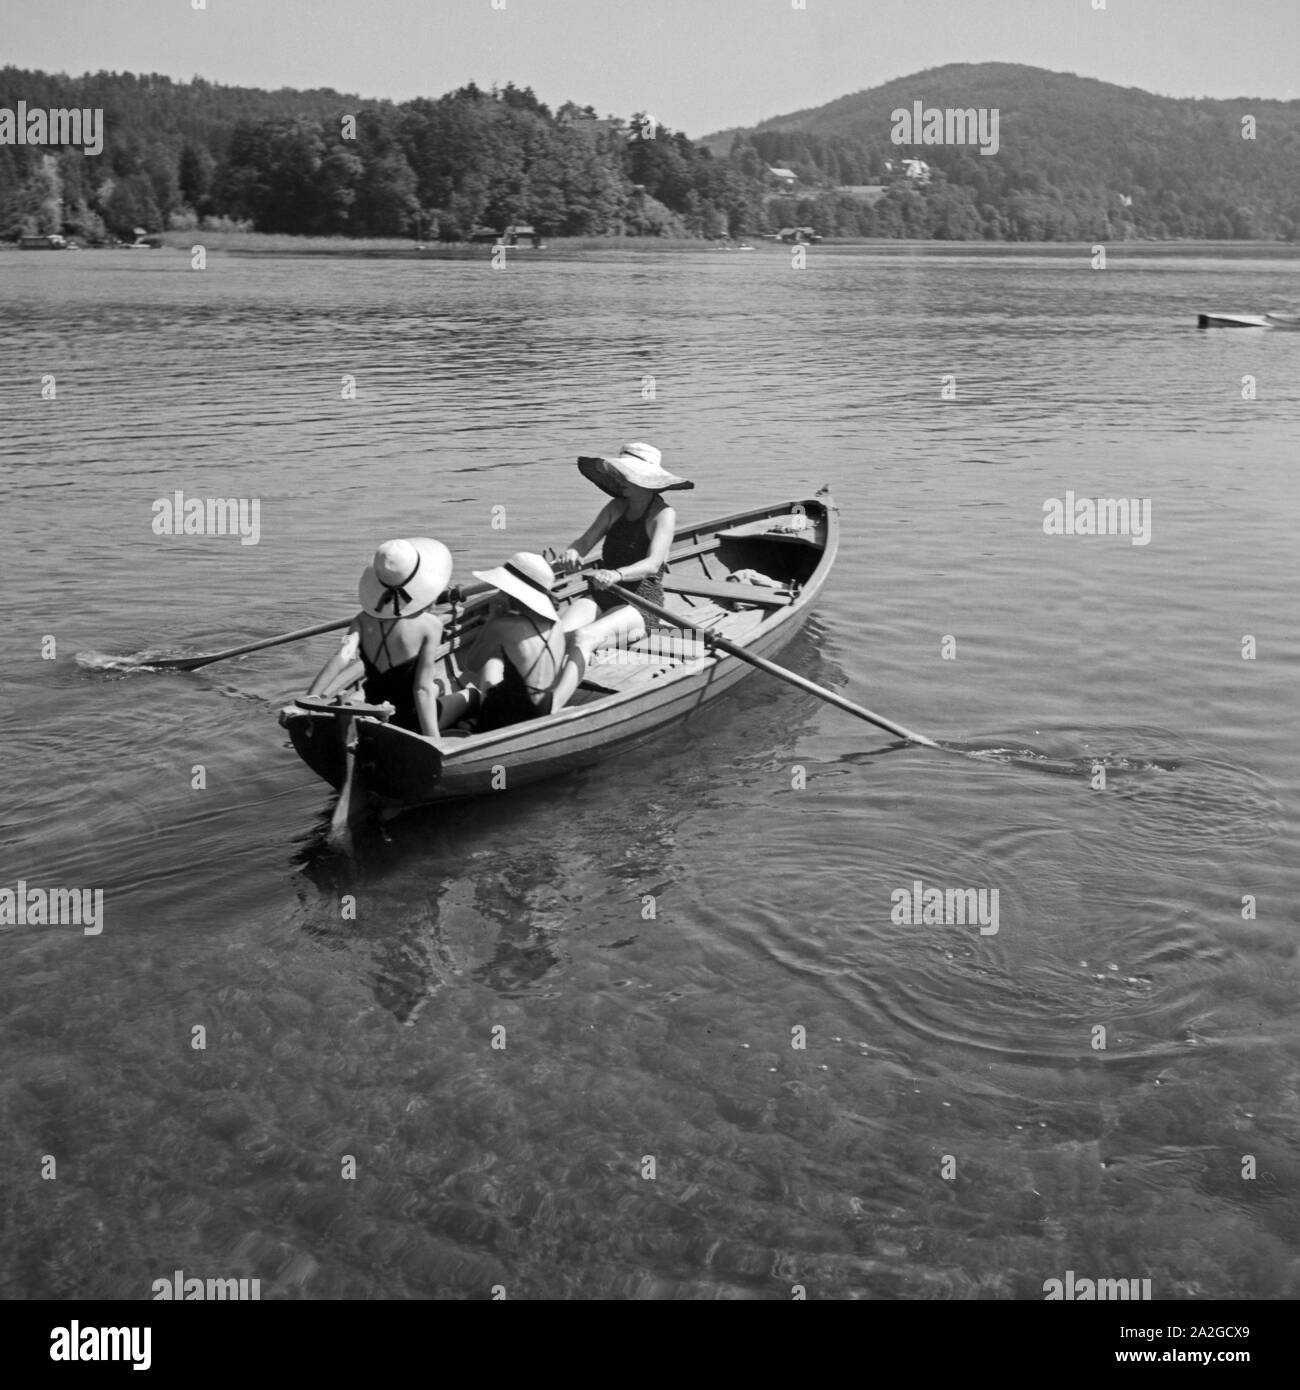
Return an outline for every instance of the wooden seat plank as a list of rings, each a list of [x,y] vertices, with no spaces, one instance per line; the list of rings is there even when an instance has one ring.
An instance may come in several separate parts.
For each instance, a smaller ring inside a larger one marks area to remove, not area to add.
[[[666,593],[674,593],[713,599],[719,602],[742,602],[770,608],[789,606],[792,601],[791,596],[759,585],[674,575],[670,573],[663,577],[663,587]]]

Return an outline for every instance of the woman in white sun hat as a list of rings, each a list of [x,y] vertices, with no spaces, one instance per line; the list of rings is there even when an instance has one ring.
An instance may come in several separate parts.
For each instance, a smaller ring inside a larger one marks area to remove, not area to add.
[[[624,446],[616,457],[580,457],[577,464],[582,475],[613,498],[561,558],[566,572],[577,569],[598,541],[603,541],[601,555],[602,567],[589,576],[597,594],[576,600],[564,613],[564,627],[572,632],[585,660],[600,645],[635,642],[646,634],[644,613],[605,591],[613,584],[621,585],[650,601],[663,604],[662,579],[676,529],[676,512],[662,498],[666,491],[693,488],[695,484],[665,471],[659,449],[639,441]]]
[[[464,669],[477,672],[460,692],[449,697],[445,704],[448,719],[457,709],[473,720],[476,733],[488,732],[559,710],[577,685],[581,674],[571,660],[568,638],[551,597],[555,577],[551,566],[542,556],[521,551],[499,568],[474,573],[474,577],[497,588],[508,602],[505,610],[490,620],[463,659]]]
[[[443,623],[432,609],[451,578],[452,558],[445,545],[430,538],[389,540],[379,547],[357,586],[361,610],[350,626],[339,651],[322,669],[307,694],[327,696],[362,678],[366,700],[372,704],[390,703],[396,708],[392,723],[428,736],[439,732],[437,657],[443,634]]]

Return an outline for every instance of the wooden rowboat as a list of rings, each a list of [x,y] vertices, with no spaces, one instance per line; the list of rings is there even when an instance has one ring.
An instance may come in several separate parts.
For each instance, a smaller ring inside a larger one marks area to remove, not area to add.
[[[386,722],[390,707],[300,698],[280,715],[298,755],[324,780],[343,790],[351,769],[370,807],[390,812],[519,787],[584,766],[654,738],[664,728],[687,719],[749,674],[751,666],[679,631],[660,629],[628,649],[598,649],[572,702],[557,713],[484,734],[427,738]],[[813,497],[750,510],[677,531],[664,581],[667,606],[759,657],[771,657],[785,647],[803,625],[828,576],[838,545],[838,511],[825,490]],[[481,628],[491,594],[478,594],[461,609],[440,655],[443,675],[455,686],[460,675],[456,654]],[[577,574],[557,582],[555,594],[560,601],[585,593],[586,579]],[[731,578],[748,569],[780,583],[776,589]]]

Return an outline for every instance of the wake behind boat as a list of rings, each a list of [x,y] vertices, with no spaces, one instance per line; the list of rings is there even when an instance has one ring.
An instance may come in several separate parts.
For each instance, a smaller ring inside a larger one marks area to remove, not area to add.
[[[729,690],[752,669],[746,661],[675,629],[652,629],[645,638],[625,648],[597,648],[575,697],[561,711],[477,735],[426,737],[389,723],[390,707],[302,697],[280,715],[295,750],[309,767],[335,788],[344,789],[351,770],[364,789],[363,804],[388,813],[518,787],[585,766],[654,737],[660,730],[686,719]],[[838,511],[826,492],[738,513],[676,532],[663,581],[667,608],[758,658],[779,653],[802,627],[829,574],[838,547]],[[452,690],[461,683],[458,653],[469,647],[486,618],[491,595],[480,592],[454,613],[438,657],[441,677]],[[560,601],[583,594],[587,582],[577,574],[557,583],[553,595]]]

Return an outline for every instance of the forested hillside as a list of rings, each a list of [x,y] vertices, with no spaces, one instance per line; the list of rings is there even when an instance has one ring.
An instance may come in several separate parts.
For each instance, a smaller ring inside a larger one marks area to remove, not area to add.
[[[868,184],[877,180],[886,162],[913,155],[926,161],[934,172],[930,186],[876,205],[873,219],[857,219],[860,229],[874,234],[1021,240],[1105,239],[1115,236],[1296,239],[1300,231],[1300,101],[1176,99],[1016,64],[950,65],[902,78],[811,110],[763,121],[758,127],[705,141],[714,149],[741,141],[754,147],[765,162],[787,165],[808,185]],[[999,152],[987,157],[971,146],[893,145],[891,114],[918,101],[926,107],[999,110]],[[1254,139],[1243,139],[1243,117],[1254,117]]]
[[[61,230],[91,241],[177,227],[246,224],[260,231],[326,235],[466,237],[477,227],[529,221],[549,235],[720,235],[761,230],[765,225],[763,177],[747,178],[730,160],[717,160],[687,139],[632,112],[632,119],[599,119],[591,108],[567,104],[554,113],[527,89],[480,90],[472,84],[442,97],[397,105],[329,92],[264,92],[127,74],[69,78],[0,69],[0,107],[104,109],[105,142],[102,154],[0,145],[0,237]]]
[[[104,152],[0,144],[0,237],[58,230],[93,243],[148,230],[243,226],[266,232],[463,239],[478,230],[530,222],[546,235],[752,236],[802,224],[823,235],[1008,240],[1107,240],[1129,236],[1291,239],[1300,238],[1300,102],[1176,100],[1019,65],[981,64],[934,69],[806,111],[696,142],[635,112],[612,118],[569,102],[553,112],[527,88],[460,91],[398,104],[328,91],[264,91],[127,73],[68,77],[0,68],[0,107],[103,109]],[[894,145],[890,112],[919,100],[929,107],[997,108],[1001,147],[990,157],[971,147]],[[902,173],[901,156],[920,156],[930,167],[929,183]],[[1255,140],[1241,138],[1245,115],[1256,120]],[[794,171],[794,185],[769,172],[774,164]],[[868,197],[845,186],[877,185]]]

